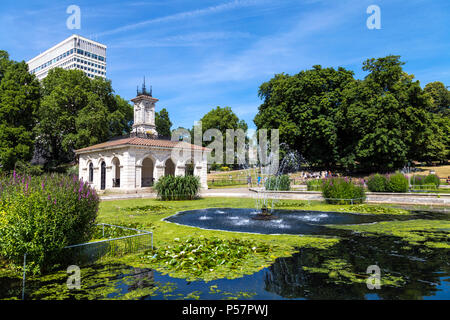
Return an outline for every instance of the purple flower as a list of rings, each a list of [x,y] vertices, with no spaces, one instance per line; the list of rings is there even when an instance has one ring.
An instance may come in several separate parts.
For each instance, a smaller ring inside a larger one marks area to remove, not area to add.
[[[45,188],[45,183],[43,180],[41,184],[42,190],[46,189]]]

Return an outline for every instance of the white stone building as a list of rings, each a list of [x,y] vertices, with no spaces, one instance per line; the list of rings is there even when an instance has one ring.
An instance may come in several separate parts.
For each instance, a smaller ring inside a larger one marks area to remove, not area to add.
[[[143,90],[138,93],[137,97],[131,100],[134,104],[134,120],[133,129],[130,137],[113,140],[74,151],[79,156],[79,177],[88,182],[98,190],[113,190],[125,192],[139,192],[144,191],[150,187],[163,176],[170,175],[185,176],[187,164],[193,165],[193,174],[199,177],[202,189],[207,189],[207,155],[211,150],[203,147],[190,144],[186,142],[158,139],[155,124],[155,103],[159,100],[152,97],[152,94],[147,92],[144,85]]]
[[[75,34],[64,40],[42,53],[28,61],[29,71],[33,74],[40,80],[44,79],[48,74],[49,70],[59,67],[68,70],[74,69],[81,70],[90,78],[99,77],[106,78],[106,46],[97,42]]]

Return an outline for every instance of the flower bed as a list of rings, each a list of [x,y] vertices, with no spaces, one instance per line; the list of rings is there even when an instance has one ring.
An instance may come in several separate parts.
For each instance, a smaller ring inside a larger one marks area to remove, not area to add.
[[[95,222],[97,215],[99,199],[95,191],[87,183],[78,180],[77,176],[70,177],[61,175],[49,175],[36,177],[14,174],[0,177],[0,255],[14,266],[21,266],[25,252],[27,255],[27,269],[35,273],[39,273],[45,270],[50,269],[61,261],[60,252],[64,246],[85,242],[90,240],[95,229]]]

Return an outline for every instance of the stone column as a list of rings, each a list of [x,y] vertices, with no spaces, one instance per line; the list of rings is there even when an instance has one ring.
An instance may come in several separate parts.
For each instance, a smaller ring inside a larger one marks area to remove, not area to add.
[[[154,176],[154,182],[156,183],[160,178],[164,176],[165,169],[165,165],[161,163],[159,163],[155,165]]]
[[[113,177],[112,170],[113,167],[111,166],[106,166],[105,183],[105,189],[111,189],[113,185],[112,181]]]
[[[180,163],[176,165],[175,172],[175,176],[185,176],[185,170],[186,166],[182,163]]]
[[[142,186],[142,165],[136,165],[135,168],[135,188],[141,188]]]

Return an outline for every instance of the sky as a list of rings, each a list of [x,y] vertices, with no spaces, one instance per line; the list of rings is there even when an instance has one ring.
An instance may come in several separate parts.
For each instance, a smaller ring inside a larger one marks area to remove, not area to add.
[[[152,85],[154,97],[159,99],[156,110],[167,108],[174,128],[181,126],[189,128],[205,114],[217,106],[228,106],[253,129],[253,120],[262,102],[258,96],[258,87],[278,73],[295,74],[316,65],[327,67],[342,67],[354,71],[356,78],[363,79],[366,75],[362,68],[363,61],[392,54],[400,55],[406,72],[413,74],[423,87],[429,82],[438,81],[450,86],[450,0],[369,0],[169,0],[88,0],[32,0],[0,0],[0,50],[8,51],[12,60],[18,61],[30,59],[73,34],[79,34],[107,45],[107,75],[116,93],[128,100],[136,96],[136,86],[141,85],[145,75],[147,85]],[[81,29],[68,30],[66,22],[70,15],[66,11],[70,5],[77,5],[81,11]],[[381,29],[368,29],[366,21],[372,15],[366,11],[371,4],[380,7]]]

